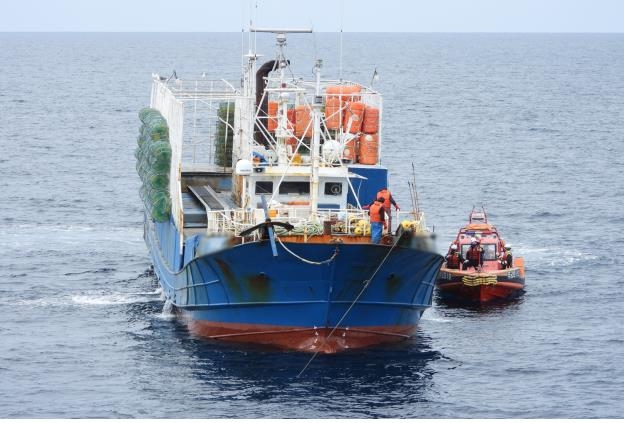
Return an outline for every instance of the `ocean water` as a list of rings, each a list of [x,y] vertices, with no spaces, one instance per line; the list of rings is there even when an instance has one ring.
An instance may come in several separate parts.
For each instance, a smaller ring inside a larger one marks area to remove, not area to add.
[[[180,78],[225,78],[237,84],[241,62],[241,34],[0,34],[0,417],[157,417],[440,418],[614,418],[624,416],[621,394],[624,383],[624,278],[623,273],[624,207],[624,35],[564,34],[343,34],[342,60],[337,34],[296,35],[289,38],[288,51],[295,69],[310,76],[314,58],[324,58],[324,73],[369,83],[376,67],[380,77],[374,86],[385,94],[383,163],[390,168],[392,192],[403,209],[409,209],[413,162],[420,203],[436,232],[439,251],[443,253],[473,206],[485,205],[491,220],[526,263],[526,294],[511,304],[482,308],[453,308],[438,302],[423,315],[417,338],[405,344],[319,357],[298,377],[310,355],[220,344],[194,338],[164,308],[142,237],[142,215],[133,155],[139,124],[136,111],[148,104],[152,71],[168,77],[174,69]],[[272,58],[274,41],[267,35],[258,37],[259,51]]]

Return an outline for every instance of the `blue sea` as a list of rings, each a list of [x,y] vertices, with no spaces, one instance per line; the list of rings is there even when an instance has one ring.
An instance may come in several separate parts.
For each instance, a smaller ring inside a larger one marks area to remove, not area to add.
[[[323,58],[323,74],[369,83],[376,68],[380,79],[373,84],[385,97],[382,161],[390,170],[390,187],[403,210],[411,205],[408,187],[414,164],[419,203],[436,233],[439,252],[444,253],[473,206],[485,206],[490,218],[526,265],[526,294],[515,303],[483,308],[453,308],[434,299],[434,306],[424,313],[417,338],[408,343],[316,358],[299,378],[310,355],[221,344],[195,338],[164,308],[142,236],[142,209],[133,153],[139,126],[137,112],[149,103],[152,72],[190,80],[205,75],[239,84],[242,46],[249,40],[239,34],[158,34],[0,33],[0,406],[1,418],[544,418],[621,418],[624,414],[624,258],[624,34],[343,34],[342,47],[338,34],[292,35],[286,50],[296,71],[310,77],[314,58]],[[260,33],[255,41],[267,60],[274,57],[274,39]]]

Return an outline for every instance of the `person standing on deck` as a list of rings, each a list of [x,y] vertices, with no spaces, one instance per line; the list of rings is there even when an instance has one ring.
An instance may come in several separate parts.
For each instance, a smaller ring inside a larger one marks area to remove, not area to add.
[[[511,246],[512,245],[509,244],[505,245],[504,250],[501,254],[501,264],[503,269],[508,268],[512,268],[513,266],[513,257],[511,251]]]
[[[371,240],[373,244],[378,244],[381,240],[383,229],[387,227],[387,224],[385,220],[385,216],[384,199],[380,197],[376,200],[370,205],[369,212],[371,228]]]
[[[461,264],[463,260],[462,261],[461,253],[457,251],[457,246],[456,244],[452,244],[449,252],[445,258],[446,260],[448,270],[449,269],[459,269]]]
[[[384,207],[388,215],[388,232],[390,233],[392,229],[391,218],[391,205],[394,205],[396,212],[401,209],[395,201],[387,187],[383,187],[383,188],[379,190],[376,197],[383,199]]]
[[[464,270],[468,270],[471,266],[476,270],[478,270],[482,263],[482,250],[475,238],[471,238],[471,244],[470,248],[466,251],[466,260],[464,263]]]

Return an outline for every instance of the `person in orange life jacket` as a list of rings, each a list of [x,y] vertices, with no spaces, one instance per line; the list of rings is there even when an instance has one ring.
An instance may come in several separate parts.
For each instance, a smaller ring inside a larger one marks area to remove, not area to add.
[[[463,269],[466,270],[473,266],[477,270],[481,266],[482,262],[482,255],[483,251],[475,238],[471,238],[471,244],[470,248],[466,251],[466,260],[464,261],[464,265]]]
[[[387,227],[385,219],[385,209],[383,205],[383,198],[379,198],[370,205],[369,210],[371,229],[371,241],[377,245],[381,240],[383,229]]]
[[[388,215],[388,223],[389,233],[391,230],[391,205],[394,205],[396,211],[400,211],[400,207],[396,203],[387,187],[382,187],[378,192],[376,198],[382,198],[384,203],[384,207]]]
[[[451,249],[450,251],[445,258],[447,264],[447,268],[452,269],[459,269],[462,262],[463,261],[461,255],[457,250],[457,246],[456,244],[452,244],[450,248]]]
[[[512,245],[509,244],[505,245],[504,250],[501,254],[500,258],[502,267],[504,269],[513,267],[513,257],[511,251],[511,246]]]

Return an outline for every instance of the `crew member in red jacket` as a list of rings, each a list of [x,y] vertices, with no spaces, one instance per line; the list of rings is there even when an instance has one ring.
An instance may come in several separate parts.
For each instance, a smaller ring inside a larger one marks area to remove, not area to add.
[[[391,205],[394,205],[396,212],[401,209],[395,201],[387,187],[384,187],[378,191],[377,195],[377,199],[382,198],[384,207],[386,212],[388,216],[388,231],[391,232],[392,225],[391,222]]]
[[[383,229],[387,227],[385,219],[385,209],[383,205],[383,198],[379,198],[370,205],[369,210],[371,229],[371,241],[377,245],[381,240]]]
[[[457,250],[457,246],[456,244],[452,244],[450,248],[450,252],[447,254],[446,259],[447,268],[450,269],[459,269],[461,264],[463,261],[461,255]]]
[[[472,267],[476,270],[480,269],[482,262],[482,249],[476,239],[472,237],[471,241],[471,245],[466,254],[466,260],[464,263],[464,271]]]

